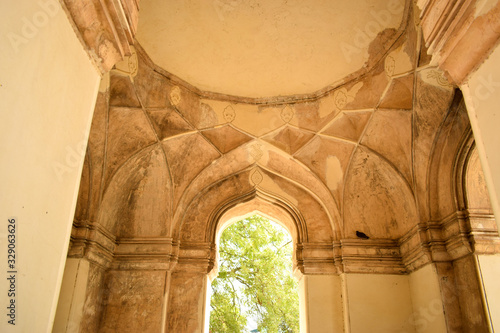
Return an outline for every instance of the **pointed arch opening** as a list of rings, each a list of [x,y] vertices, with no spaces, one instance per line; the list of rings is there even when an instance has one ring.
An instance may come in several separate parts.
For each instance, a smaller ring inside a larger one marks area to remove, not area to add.
[[[293,200],[257,187],[240,195],[233,195],[232,191],[225,192],[218,186],[216,190],[203,192],[194,204],[190,205],[176,231],[179,236],[179,244],[178,261],[172,274],[167,309],[167,317],[168,329],[172,331],[196,331],[209,332],[209,291],[211,282],[217,276],[219,267],[218,253],[220,236],[224,229],[236,221],[255,213],[276,222],[286,229],[292,238],[292,266],[293,276],[298,280],[299,314],[299,322],[301,331],[305,332],[311,321],[310,317],[313,311],[317,311],[315,302],[311,302],[308,292],[316,280],[325,281],[339,272],[334,256],[333,231],[331,222],[320,208],[312,203],[309,197],[294,196]],[[311,274],[318,277],[312,279]],[[176,320],[182,316],[183,320]]]
[[[221,255],[220,251],[221,247],[220,241],[222,234],[232,226],[243,220],[248,219],[253,216],[259,216],[276,224],[286,232],[291,242],[290,253],[290,273],[295,284],[295,294],[298,299],[298,314],[297,323],[300,325],[304,320],[307,308],[299,282],[302,277],[303,269],[302,251],[303,243],[308,241],[306,224],[304,219],[299,211],[292,205],[260,191],[254,191],[242,197],[227,202],[213,213],[208,224],[207,237],[207,241],[215,245],[214,262],[213,266],[208,274],[208,283],[211,284],[217,277],[220,271]],[[211,298],[211,293],[207,293],[206,301],[205,320],[205,332],[209,332],[211,312],[210,302]],[[298,330],[291,332],[298,332]]]
[[[207,312],[206,325],[210,327],[205,331],[222,332],[244,332],[258,329],[264,332],[299,332],[299,289],[298,280],[293,274],[293,246],[292,235],[285,225],[279,221],[272,221],[266,213],[255,210],[241,216],[232,218],[221,226],[217,234],[217,264],[211,275],[211,287],[207,295]]]

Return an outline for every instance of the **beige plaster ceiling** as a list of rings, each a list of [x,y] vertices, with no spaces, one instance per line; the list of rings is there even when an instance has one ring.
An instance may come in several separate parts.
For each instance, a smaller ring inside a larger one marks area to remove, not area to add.
[[[313,93],[337,82],[362,68],[370,57],[369,51],[370,45],[382,31],[399,28],[404,12],[404,0],[340,0],[336,1],[318,0],[215,0],[205,1],[183,0],[142,0],[141,5],[141,17],[136,38],[155,64],[202,90],[245,97],[267,97]]]

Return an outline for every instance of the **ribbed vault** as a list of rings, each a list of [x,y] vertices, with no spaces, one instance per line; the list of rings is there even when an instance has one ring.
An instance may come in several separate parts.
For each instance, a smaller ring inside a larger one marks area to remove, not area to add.
[[[427,196],[430,157],[453,98],[454,90],[438,70],[427,65],[428,58],[421,44],[410,10],[404,33],[390,47],[382,58],[365,74],[314,98],[271,99],[261,102],[225,96],[201,93],[189,85],[166,76],[139,46],[133,56],[117,66],[110,76],[109,101],[98,105],[94,119],[93,132],[100,128],[106,128],[105,136],[100,132],[91,136],[87,161],[93,195],[92,217],[117,237],[154,236],[169,237],[178,241],[206,240],[203,235],[210,216],[227,200],[260,191],[293,204],[304,218],[308,233],[322,234],[321,241],[340,241],[344,239],[357,239],[356,231],[364,232],[371,238],[397,240],[410,231],[422,217],[430,215]],[[323,233],[315,224],[329,226],[333,234]]]
[[[155,331],[165,326],[172,332],[197,332],[209,273],[215,265],[217,234],[233,219],[252,212],[259,212],[283,223],[294,239],[295,266],[306,275],[337,275],[342,273],[405,274],[413,272],[431,262],[440,264],[443,283],[453,284],[446,272],[454,270],[451,264],[472,253],[494,253],[499,242],[462,96],[437,67],[432,66],[422,39],[422,32],[411,1],[407,1],[401,25],[377,31],[364,50],[366,58],[335,83],[296,94],[256,94],[251,90],[244,96],[202,89],[194,82],[187,82],[166,71],[147,37],[139,37],[131,56],[116,65],[103,82],[96,105],[82,177],[69,256],[88,259],[97,273],[89,285],[88,304],[97,304],[105,291],[105,303],[83,315],[82,323],[111,330],[142,330],[145,324],[123,319],[144,310]],[[445,313],[459,313],[458,305],[444,304]],[[126,303],[131,315],[114,313]],[[146,29],[154,29],[154,22],[145,22]],[[148,302],[135,302],[144,295],[149,297]],[[339,66],[333,61],[323,66]]]

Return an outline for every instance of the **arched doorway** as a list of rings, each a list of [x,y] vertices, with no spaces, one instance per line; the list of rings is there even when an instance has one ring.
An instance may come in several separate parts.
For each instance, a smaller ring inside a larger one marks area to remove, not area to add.
[[[260,212],[245,215],[225,228],[217,239],[217,263],[212,271],[219,271],[212,281],[210,290],[208,294],[210,309],[206,319],[210,321],[208,332],[244,332],[258,329],[267,332],[299,332],[299,313],[298,280],[293,276],[292,263],[293,244],[290,232],[278,223],[270,220],[262,216]]]
[[[293,241],[293,253],[292,258],[294,274],[299,281],[300,314],[301,332],[309,332],[308,326],[309,322],[328,322],[325,327],[335,329],[342,329],[342,306],[340,294],[336,294],[334,288],[323,289],[323,297],[330,299],[330,304],[309,301],[320,293],[319,290],[325,286],[333,286],[340,282],[334,263],[333,242],[318,241],[313,233],[308,232],[306,221],[301,212],[291,203],[261,191],[253,191],[242,196],[227,199],[212,209],[205,224],[205,230],[195,235],[191,232],[183,235],[183,229],[179,230],[180,242],[178,263],[172,273],[170,281],[167,310],[167,332],[208,332],[208,293],[210,281],[217,275],[217,240],[226,227],[243,217],[257,213],[278,222],[289,231]],[[333,237],[329,221],[323,230],[329,232],[325,237]],[[191,230],[194,224],[187,224]]]

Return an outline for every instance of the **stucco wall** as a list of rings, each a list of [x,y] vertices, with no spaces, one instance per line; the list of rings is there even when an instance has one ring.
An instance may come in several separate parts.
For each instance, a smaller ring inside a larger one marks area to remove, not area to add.
[[[414,324],[417,333],[425,332],[430,333],[434,332],[436,333],[445,332],[447,329],[443,311],[443,306],[437,272],[434,265],[430,264],[410,274],[409,279],[413,312],[412,320]]]
[[[492,208],[495,214],[497,225],[500,225],[500,171],[500,154],[498,154],[498,148],[500,145],[500,137],[498,134],[498,130],[500,123],[500,112],[498,112],[498,105],[500,105],[500,48],[498,47],[471,77],[467,83],[461,87],[467,107],[471,124],[489,192]]]
[[[480,255],[478,258],[479,266],[481,271],[483,286],[486,297],[487,305],[492,326],[495,331],[500,331],[500,285],[498,282],[498,278],[500,275],[500,255],[492,255],[488,256],[484,255]]]
[[[16,217],[15,299],[16,309],[15,326],[8,324],[5,309],[10,299],[7,294],[9,287],[5,278],[0,279],[0,303],[3,309],[0,332],[46,332],[51,330],[64,266],[89,128],[100,78],[76,36],[64,12],[57,0],[45,0],[37,1],[21,0],[5,4],[0,12],[0,108],[1,112],[0,131],[0,177],[1,247],[0,254],[2,277],[7,271],[7,254],[6,243],[8,218]]]
[[[366,332],[379,333],[412,333],[416,332],[412,319],[412,305],[410,292],[409,279],[407,275],[354,274],[353,274],[346,274],[345,279],[346,286],[349,317],[350,332],[355,333],[361,333]]]

